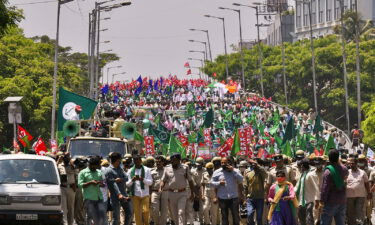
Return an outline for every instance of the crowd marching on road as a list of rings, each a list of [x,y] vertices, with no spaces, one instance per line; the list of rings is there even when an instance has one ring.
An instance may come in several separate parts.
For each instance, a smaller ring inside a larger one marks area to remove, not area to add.
[[[242,91],[240,85],[232,81],[226,83],[209,83],[204,80],[181,80],[171,76],[154,80],[140,77],[129,83],[117,83],[102,86],[98,109],[99,120],[112,119],[114,124],[99,122],[85,129],[84,133],[89,130],[96,132],[98,136],[109,134],[114,137],[121,137],[121,125],[127,122],[137,124],[137,135],[130,143],[129,154],[123,155],[112,151],[107,158],[89,157],[87,166],[78,164],[62,146],[56,155],[49,155],[56,159],[62,183],[64,223],[70,225],[75,224],[116,225],[120,224],[157,225],[173,224],[178,225],[199,223],[203,225],[233,224],[310,225],[314,224],[331,225],[334,219],[336,225],[370,224],[374,200],[372,194],[375,190],[375,163],[370,149],[365,149],[362,143],[363,132],[354,126],[349,139],[342,131],[323,123],[324,112],[304,111],[294,112],[274,104],[268,99]],[[147,137],[152,137],[152,146],[144,144]]]

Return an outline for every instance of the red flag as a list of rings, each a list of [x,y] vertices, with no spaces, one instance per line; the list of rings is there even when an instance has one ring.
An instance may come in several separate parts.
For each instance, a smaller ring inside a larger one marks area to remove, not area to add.
[[[188,138],[181,134],[179,136],[180,142],[181,142],[183,147],[187,147],[189,145]]]
[[[218,148],[218,155],[222,157],[226,157],[230,155],[234,141],[234,138],[232,137],[230,138],[229,138],[225,141],[223,145]]]
[[[39,155],[44,156],[47,152],[47,148],[44,142],[40,136],[37,141],[34,143],[33,148],[35,151],[37,155]]]
[[[187,71],[187,75],[190,75],[191,73],[191,69],[188,69]]]
[[[148,156],[153,155],[155,154],[154,141],[154,136],[145,136],[144,138],[144,142],[146,151],[146,155]]]
[[[189,62],[186,62],[184,65],[185,68],[190,68],[190,66]]]
[[[18,139],[23,146],[23,147],[27,147],[29,143],[25,143],[31,141],[33,138],[24,128],[19,125],[18,126]]]
[[[215,73],[213,73],[213,77],[217,77],[217,74]]]
[[[204,137],[205,145],[211,147],[212,143],[211,135],[210,130],[209,128],[205,129],[204,130]]]

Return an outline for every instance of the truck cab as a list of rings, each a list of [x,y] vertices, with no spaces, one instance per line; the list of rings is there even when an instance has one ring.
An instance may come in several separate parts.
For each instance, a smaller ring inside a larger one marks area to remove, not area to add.
[[[124,139],[110,137],[110,138],[99,137],[83,136],[78,136],[80,137],[71,138],[68,143],[67,150],[70,154],[73,159],[80,157],[86,158],[90,156],[100,156],[103,158],[107,158],[110,152],[117,152],[121,154],[121,155],[125,155],[128,151],[128,140]]]
[[[42,156],[22,154],[14,154],[10,155],[0,155],[0,225],[22,224],[55,225],[63,225],[63,214],[61,206],[61,192],[59,175],[55,161],[51,158]]]

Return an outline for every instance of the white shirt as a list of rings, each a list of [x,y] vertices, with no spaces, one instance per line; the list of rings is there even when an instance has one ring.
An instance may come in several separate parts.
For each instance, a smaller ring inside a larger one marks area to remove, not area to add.
[[[151,174],[151,170],[147,167],[143,166],[145,174],[145,176],[143,180],[144,185],[144,189],[141,188],[141,184],[140,181],[135,181],[134,195],[140,197],[150,196],[149,195],[149,187],[153,184],[153,180]],[[131,188],[133,184],[133,182],[131,178],[131,173],[132,169],[131,168],[128,172],[129,181],[126,183],[127,187]],[[141,178],[141,174],[142,170],[136,168],[135,171],[135,175],[139,175]]]

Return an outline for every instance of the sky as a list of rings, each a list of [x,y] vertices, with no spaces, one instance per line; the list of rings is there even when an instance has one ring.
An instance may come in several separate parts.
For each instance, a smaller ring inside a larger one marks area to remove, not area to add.
[[[235,2],[250,5],[258,0],[134,0],[131,5],[115,9],[110,12],[101,13],[102,18],[107,17],[112,19],[101,21],[101,28],[109,30],[101,32],[100,41],[110,41],[110,43],[100,43],[100,51],[113,50],[121,59],[108,65],[109,67],[122,65],[122,68],[111,69],[109,74],[126,72],[126,74],[116,77],[115,80],[127,80],[136,79],[139,75],[151,77],[167,76],[169,74],[176,75],[181,78],[188,78],[184,65],[188,58],[203,58],[203,53],[190,53],[189,50],[204,51],[204,45],[199,43],[192,43],[187,40],[207,41],[206,34],[202,32],[193,32],[188,30],[191,28],[209,30],[213,58],[224,53],[224,41],[222,24],[221,20],[203,17],[207,14],[225,18],[228,52],[232,51],[229,45],[238,44],[240,39],[238,14],[232,11],[218,9],[218,6],[239,9],[231,4]],[[73,52],[87,52],[88,45],[89,15],[95,4],[93,0],[76,0],[62,5],[60,21],[60,46],[71,46]],[[24,10],[25,19],[19,24],[27,37],[47,35],[54,39],[56,35],[57,0],[9,0],[10,4]],[[245,7],[241,7],[243,40],[255,40],[257,36],[255,24],[255,10]],[[189,64],[194,67],[200,66],[200,61],[193,61]],[[266,37],[266,28],[261,28],[261,37]],[[122,0],[115,0],[107,5],[125,2]],[[106,68],[104,68],[104,82],[106,82]],[[198,69],[192,69],[192,73],[198,73]]]

